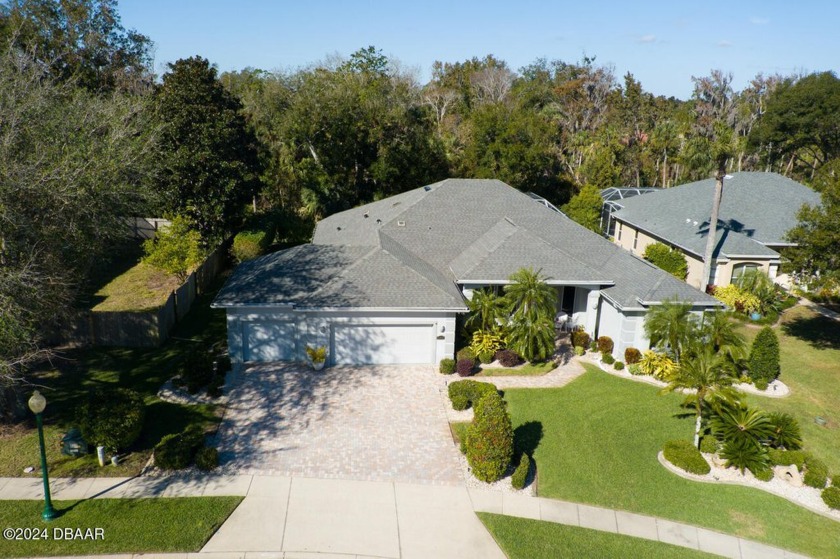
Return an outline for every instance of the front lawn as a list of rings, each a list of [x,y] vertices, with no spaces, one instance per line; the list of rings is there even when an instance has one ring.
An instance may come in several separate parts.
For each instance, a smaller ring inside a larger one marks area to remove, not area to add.
[[[97,554],[198,552],[240,503],[242,497],[199,497],[195,498],[111,499],[94,499],[79,501],[56,501],[53,506],[62,513],[60,517],[48,523],[41,520],[43,502],[34,500],[16,501],[0,501],[0,525],[4,528],[29,528],[46,529],[47,539],[20,541],[5,539],[2,544],[3,557],[23,557],[65,555],[93,555]],[[104,538],[83,540],[56,539],[63,533],[63,528],[82,529],[99,528]]]
[[[165,304],[169,296],[181,283],[177,278],[147,264],[140,262],[111,281],[95,293],[95,300],[99,301],[91,310],[98,311],[140,312],[159,308]]]
[[[509,559],[595,558],[604,559],[619,559],[643,557],[647,559],[694,559],[709,558],[717,556],[694,550],[663,543],[622,535],[542,521],[484,513],[476,513]]]
[[[552,360],[544,363],[527,363],[518,367],[511,368],[499,367],[482,367],[478,373],[472,376],[486,377],[505,376],[542,376],[555,369],[556,365]]]
[[[788,412],[799,420],[806,448],[826,463],[832,473],[840,474],[840,322],[823,317],[806,307],[799,306],[784,312],[780,325],[774,328],[780,340],[781,380],[790,387],[791,393],[788,397],[779,399],[749,396],[750,403],[769,411]],[[760,329],[743,327],[739,330],[751,343]],[[827,427],[819,426],[814,421],[817,416],[828,419]]]
[[[52,363],[35,372],[32,379],[49,401],[44,413],[45,435],[50,473],[54,476],[136,476],[148,460],[154,446],[164,435],[181,431],[190,425],[200,425],[206,428],[219,423],[215,405],[180,405],[162,401],[155,395],[161,385],[174,375],[180,362],[190,348],[199,343],[214,343],[225,339],[225,324],[224,311],[210,309],[209,305],[215,293],[207,293],[197,298],[189,314],[175,329],[173,338],[159,348],[131,348],[99,347],[67,351]],[[75,411],[90,389],[101,386],[123,387],[138,391],[144,396],[147,407],[146,418],[141,436],[128,456],[119,466],[99,467],[94,454],[75,459],[62,455],[60,439],[64,432],[75,424]],[[0,426],[0,476],[38,476],[38,444],[34,421],[30,416],[22,425]],[[25,475],[23,468],[35,465],[36,471]]]
[[[508,389],[505,393],[515,428],[531,433],[538,472],[538,495],[653,515],[699,525],[803,552],[818,557],[835,557],[840,545],[840,524],[810,512],[787,501],[758,490],[745,487],[703,484],[683,479],[665,470],[656,458],[666,440],[692,437],[694,415],[685,415],[679,405],[681,397],[675,394],[660,395],[657,388],[611,376],[588,364],[587,373],[560,389]]]

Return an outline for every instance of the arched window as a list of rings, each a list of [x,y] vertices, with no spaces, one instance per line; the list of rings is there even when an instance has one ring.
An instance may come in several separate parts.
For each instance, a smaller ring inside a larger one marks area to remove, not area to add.
[[[733,266],[731,281],[732,284],[737,284],[745,273],[750,270],[754,270],[759,269],[759,265],[755,263],[741,263]]]

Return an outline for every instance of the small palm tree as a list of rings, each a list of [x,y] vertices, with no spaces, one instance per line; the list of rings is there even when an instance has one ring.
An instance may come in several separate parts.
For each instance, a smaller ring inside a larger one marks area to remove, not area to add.
[[[680,363],[678,369],[671,377],[669,383],[662,391],[667,392],[682,390],[688,390],[693,391],[686,396],[684,405],[694,407],[696,415],[694,443],[698,448],[702,423],[704,407],[720,401],[738,401],[738,394],[731,386],[736,380],[724,356],[714,352],[711,347],[706,346],[703,350],[694,352]]]
[[[673,353],[675,360],[679,362],[684,349],[688,346],[691,339],[695,336],[697,328],[696,321],[691,313],[691,304],[682,302],[676,299],[664,301],[661,305],[652,307],[647,313],[645,319],[645,331],[654,346],[663,349],[667,348]]]
[[[787,450],[796,450],[801,449],[803,443],[799,423],[793,416],[787,413],[777,412],[771,412],[768,417],[772,428],[771,440],[770,444],[775,448],[783,448]]]
[[[734,322],[729,317],[726,312],[720,311],[705,312],[703,320],[702,329],[703,337],[707,342],[711,344],[715,352],[721,351],[728,352],[737,352],[744,349],[746,345],[744,338],[736,331]]]
[[[505,299],[496,295],[493,291],[486,289],[474,290],[471,298],[466,304],[470,310],[470,314],[465,323],[466,327],[472,330],[491,331],[497,326],[497,319],[505,318],[507,313],[507,303]]]
[[[505,296],[509,303],[513,318],[529,318],[532,322],[536,322],[540,319],[547,319],[552,321],[556,311],[557,293],[556,289],[548,285],[541,273],[530,268],[522,268],[510,276],[511,283],[504,286]]]
[[[764,411],[739,403],[727,403],[718,407],[710,421],[710,426],[713,434],[720,440],[725,442],[738,441],[750,442],[760,445],[770,440],[774,430],[769,416]]]
[[[553,321],[549,319],[537,317],[536,321],[526,317],[519,317],[514,319],[506,339],[508,347],[529,361],[544,361],[552,355],[555,349],[555,335]]]

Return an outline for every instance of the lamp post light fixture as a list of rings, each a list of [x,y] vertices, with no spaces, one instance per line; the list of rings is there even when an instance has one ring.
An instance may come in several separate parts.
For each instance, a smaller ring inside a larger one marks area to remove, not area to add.
[[[47,521],[51,520],[57,517],[58,513],[52,506],[49,483],[43,431],[42,414],[46,406],[46,398],[37,390],[35,390],[28,402],[29,409],[35,414],[39,438],[41,467],[44,490],[45,502],[45,507],[41,517]]]

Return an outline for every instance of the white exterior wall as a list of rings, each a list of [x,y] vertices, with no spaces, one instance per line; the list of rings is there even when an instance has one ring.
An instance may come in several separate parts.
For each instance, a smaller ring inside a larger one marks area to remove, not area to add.
[[[609,301],[602,297],[600,303],[599,318],[597,328],[597,337],[608,336],[615,342],[614,354],[616,354],[618,343],[621,338],[622,327],[624,317],[620,311]]]

